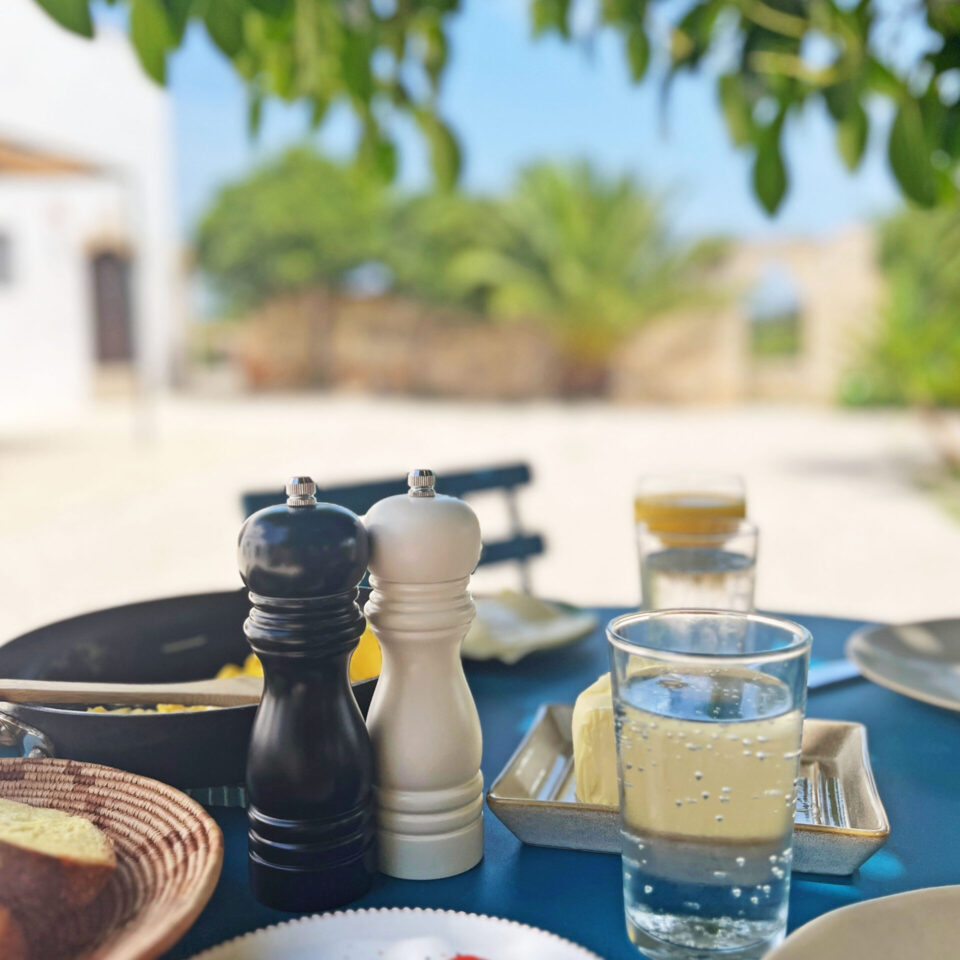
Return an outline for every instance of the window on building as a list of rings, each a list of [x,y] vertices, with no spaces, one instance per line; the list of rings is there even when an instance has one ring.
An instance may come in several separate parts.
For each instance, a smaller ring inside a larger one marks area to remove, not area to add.
[[[759,358],[794,357],[802,351],[802,304],[799,291],[789,271],[780,264],[771,264],[766,267],[760,280],[747,298],[747,314],[749,322],[750,349],[753,356]]]
[[[13,279],[12,270],[12,238],[7,234],[0,231],[0,285],[11,284]]]

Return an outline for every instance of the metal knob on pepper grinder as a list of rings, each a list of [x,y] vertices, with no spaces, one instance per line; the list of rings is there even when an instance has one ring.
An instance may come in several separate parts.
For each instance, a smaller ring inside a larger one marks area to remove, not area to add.
[[[461,666],[460,647],[476,611],[467,587],[482,550],[477,515],[461,500],[436,494],[432,470],[416,470],[409,475],[409,493],[380,500],[363,518],[371,539],[370,578],[372,593],[364,610],[382,646],[383,668],[367,717],[375,752],[380,868],[386,874],[407,879],[433,879],[455,875],[475,866],[483,856],[483,780],[480,768],[482,741],[478,714]]]
[[[341,506],[316,502],[314,482],[308,477],[296,477],[287,482],[287,503],[263,509],[249,517],[240,531],[238,552],[241,577],[249,590],[252,607],[243,632],[264,666],[264,689],[252,730],[247,769],[250,883],[255,897],[268,906],[292,911],[323,910],[342,905],[362,896],[370,887],[376,868],[372,746],[348,679],[348,662],[366,623],[357,604],[358,586],[368,562],[368,534],[357,516]]]

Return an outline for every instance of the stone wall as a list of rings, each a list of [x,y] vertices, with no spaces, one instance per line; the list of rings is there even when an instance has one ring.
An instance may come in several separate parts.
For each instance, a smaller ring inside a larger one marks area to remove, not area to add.
[[[314,386],[335,386],[375,393],[395,393],[488,399],[520,399],[558,394],[561,374],[561,356],[551,338],[537,326],[520,324],[496,325],[394,298],[334,299],[315,292],[275,301],[242,323],[234,354],[244,372],[247,384],[254,389],[287,389]]]
[[[606,375],[595,379],[609,397],[626,402],[734,403],[752,399],[833,402],[859,347],[876,324],[883,283],[875,265],[872,232],[859,228],[825,239],[736,245],[713,277],[710,304],[665,315],[644,326],[610,353]],[[273,302],[243,323],[234,348],[249,387],[256,389],[338,386],[376,393],[397,393],[499,400],[561,395],[578,382],[578,359],[563,352],[545,329],[534,324],[497,324],[395,298],[347,299],[314,292]],[[800,299],[800,347],[795,355],[764,357],[751,354],[748,294],[772,267],[787,274]]]
[[[625,343],[611,358],[610,395],[624,402],[694,403],[701,402],[731,402],[742,398],[744,370],[744,328],[739,314],[729,309],[717,308],[699,311],[669,314],[654,321]]]
[[[638,331],[611,359],[611,394],[622,401],[705,402],[737,402],[754,399],[835,402],[843,379],[856,360],[857,352],[877,324],[884,283],[875,262],[873,231],[859,227],[824,239],[745,243],[734,247],[714,280],[718,291],[725,294],[724,305],[667,315]],[[750,348],[750,321],[746,298],[772,267],[788,274],[800,300],[800,347],[796,355],[784,357],[753,357]]]

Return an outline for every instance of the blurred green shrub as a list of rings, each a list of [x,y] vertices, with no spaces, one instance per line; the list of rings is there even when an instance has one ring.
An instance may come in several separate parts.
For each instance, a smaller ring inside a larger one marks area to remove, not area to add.
[[[320,286],[337,289],[354,266],[382,257],[386,244],[385,227],[392,195],[381,181],[360,169],[334,163],[306,147],[292,149],[218,192],[196,231],[195,252],[198,265],[222,301],[226,312],[241,312],[275,296]]]
[[[750,326],[750,345],[752,356],[759,358],[779,358],[796,356],[801,351],[801,319],[797,310],[753,321]]]
[[[538,320],[555,331],[566,347],[586,361],[605,357],[618,340],[656,314],[701,291],[695,279],[696,270],[719,252],[714,242],[691,248],[679,242],[670,230],[662,198],[641,188],[631,176],[606,178],[585,162],[569,165],[538,163],[521,171],[509,193],[501,199],[472,244],[467,245],[449,262],[450,283],[466,302],[479,304],[486,314],[499,320]]]
[[[220,191],[196,230],[196,261],[228,312],[240,313],[278,296],[316,288],[341,293],[358,267],[375,262],[387,269],[392,293],[500,321],[536,321],[555,332],[565,347],[587,360],[604,356],[621,337],[662,310],[703,293],[700,277],[719,255],[723,245],[716,240],[689,247],[671,234],[662,198],[645,191],[630,177],[606,178],[584,163],[565,166],[541,163],[522,171],[505,197],[475,197],[448,190],[406,196],[356,167],[337,164],[305,147],[294,149]]]
[[[888,292],[878,332],[863,348],[861,358],[843,386],[842,399],[849,404],[908,404],[922,406],[960,406],[960,210],[943,209],[934,211],[907,210],[880,225],[880,263],[887,277]]]

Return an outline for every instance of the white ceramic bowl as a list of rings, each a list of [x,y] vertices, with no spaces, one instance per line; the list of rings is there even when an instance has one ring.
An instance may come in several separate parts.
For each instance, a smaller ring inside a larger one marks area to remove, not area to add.
[[[395,908],[344,911],[304,918],[265,928],[220,945],[197,956],[193,960],[452,960],[459,955],[493,960],[601,960],[596,955],[558,936],[509,920],[460,912],[422,909]]]

